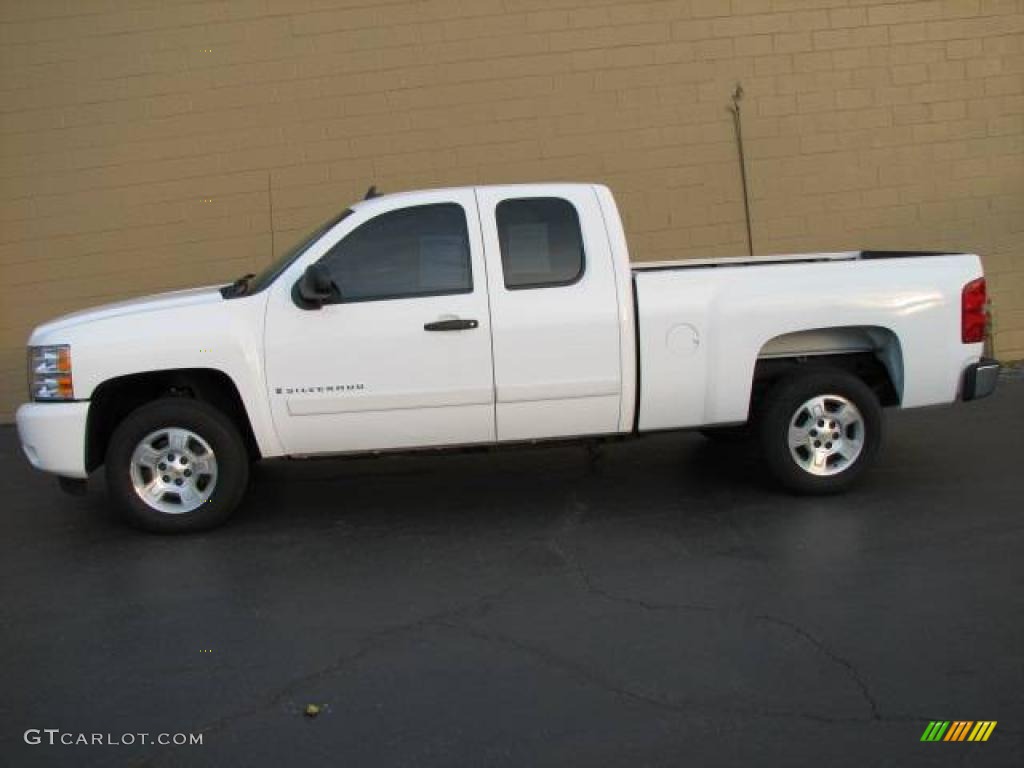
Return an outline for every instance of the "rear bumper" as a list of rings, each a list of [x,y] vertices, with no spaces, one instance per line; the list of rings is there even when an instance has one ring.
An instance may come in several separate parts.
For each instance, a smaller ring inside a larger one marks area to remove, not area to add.
[[[16,418],[18,433],[24,454],[34,468],[69,478],[86,478],[85,455],[86,426],[90,402],[68,402],[64,403],[26,403],[18,408]]]
[[[961,389],[961,399],[965,401],[975,400],[988,396],[996,389],[1000,368],[998,361],[988,358],[982,358],[979,362],[971,365],[964,371]]]

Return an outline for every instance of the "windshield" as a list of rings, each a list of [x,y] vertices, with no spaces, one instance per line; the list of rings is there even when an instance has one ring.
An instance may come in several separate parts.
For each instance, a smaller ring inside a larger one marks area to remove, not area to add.
[[[250,295],[264,290],[300,256],[326,232],[352,213],[352,209],[346,209],[319,226],[302,238],[277,259],[250,280],[245,295]]]

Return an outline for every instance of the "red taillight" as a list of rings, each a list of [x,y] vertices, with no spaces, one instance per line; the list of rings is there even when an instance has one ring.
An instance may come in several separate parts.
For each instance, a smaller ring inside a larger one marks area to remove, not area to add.
[[[966,284],[962,292],[962,311],[961,334],[963,344],[984,342],[987,329],[987,299],[985,278],[978,278]]]

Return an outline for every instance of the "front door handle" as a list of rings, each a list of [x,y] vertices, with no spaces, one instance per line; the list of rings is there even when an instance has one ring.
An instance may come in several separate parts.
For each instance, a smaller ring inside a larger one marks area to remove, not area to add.
[[[474,329],[478,327],[478,321],[474,319],[461,319],[456,318],[452,319],[447,319],[426,323],[423,330],[430,331],[457,331]]]

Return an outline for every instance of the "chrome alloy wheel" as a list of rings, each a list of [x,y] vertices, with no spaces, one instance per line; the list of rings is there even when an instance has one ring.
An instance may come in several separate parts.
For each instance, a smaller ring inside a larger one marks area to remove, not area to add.
[[[193,511],[209,500],[217,482],[217,460],[212,448],[202,437],[185,428],[170,427],[151,432],[137,444],[131,456],[130,471],[131,480],[135,493],[150,507],[165,514],[181,514]]]
[[[854,464],[863,450],[865,438],[865,424],[861,413],[851,400],[839,395],[820,395],[808,400],[798,407],[789,422],[788,443],[792,458],[804,471],[816,476],[832,476],[842,472]]]

